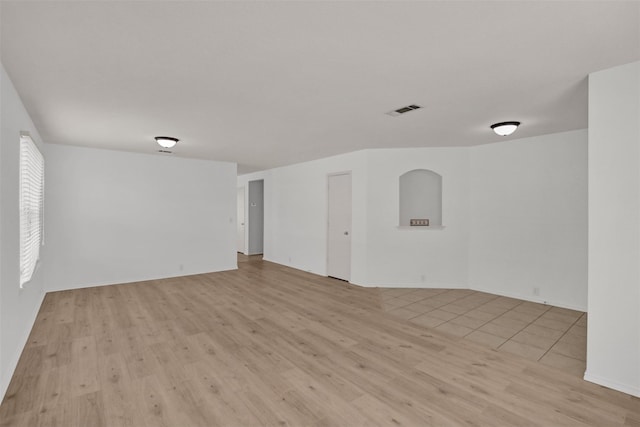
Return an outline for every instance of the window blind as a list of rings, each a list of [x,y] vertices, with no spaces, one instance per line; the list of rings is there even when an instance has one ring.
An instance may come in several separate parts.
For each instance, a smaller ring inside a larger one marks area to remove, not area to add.
[[[44,158],[31,138],[26,134],[21,134],[20,139],[19,192],[20,227],[20,288],[31,279],[39,257],[40,247],[43,242],[43,216],[44,194]]]

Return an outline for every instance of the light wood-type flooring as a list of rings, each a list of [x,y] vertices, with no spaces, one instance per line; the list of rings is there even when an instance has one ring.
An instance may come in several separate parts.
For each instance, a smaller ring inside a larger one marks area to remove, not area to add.
[[[555,368],[463,339],[458,340],[427,327],[384,312],[380,289],[362,288],[269,263],[239,262],[240,270],[178,278],[50,293],[46,297],[0,410],[0,426],[177,426],[460,426],[640,426],[640,399],[592,384]]]

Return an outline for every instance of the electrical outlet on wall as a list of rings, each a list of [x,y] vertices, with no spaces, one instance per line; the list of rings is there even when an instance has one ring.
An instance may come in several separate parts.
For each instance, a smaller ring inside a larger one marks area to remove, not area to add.
[[[423,284],[426,280],[426,276],[425,274],[421,274],[420,279]]]
[[[533,290],[533,295],[535,296],[539,296],[540,294],[540,288],[538,287],[534,287]]]

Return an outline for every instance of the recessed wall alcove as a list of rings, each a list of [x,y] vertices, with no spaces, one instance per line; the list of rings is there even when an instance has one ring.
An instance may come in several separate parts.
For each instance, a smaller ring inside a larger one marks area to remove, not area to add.
[[[399,227],[411,227],[411,219],[429,219],[429,227],[421,226],[414,226],[410,229],[415,229],[442,228],[442,176],[433,171],[425,169],[415,169],[402,174],[399,179]]]

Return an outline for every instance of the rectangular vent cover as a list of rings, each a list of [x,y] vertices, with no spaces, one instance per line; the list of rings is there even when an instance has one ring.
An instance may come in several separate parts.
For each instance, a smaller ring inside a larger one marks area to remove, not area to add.
[[[414,104],[399,108],[398,109],[387,112],[386,114],[392,116],[398,116],[404,114],[408,112],[422,108],[421,106]]]

